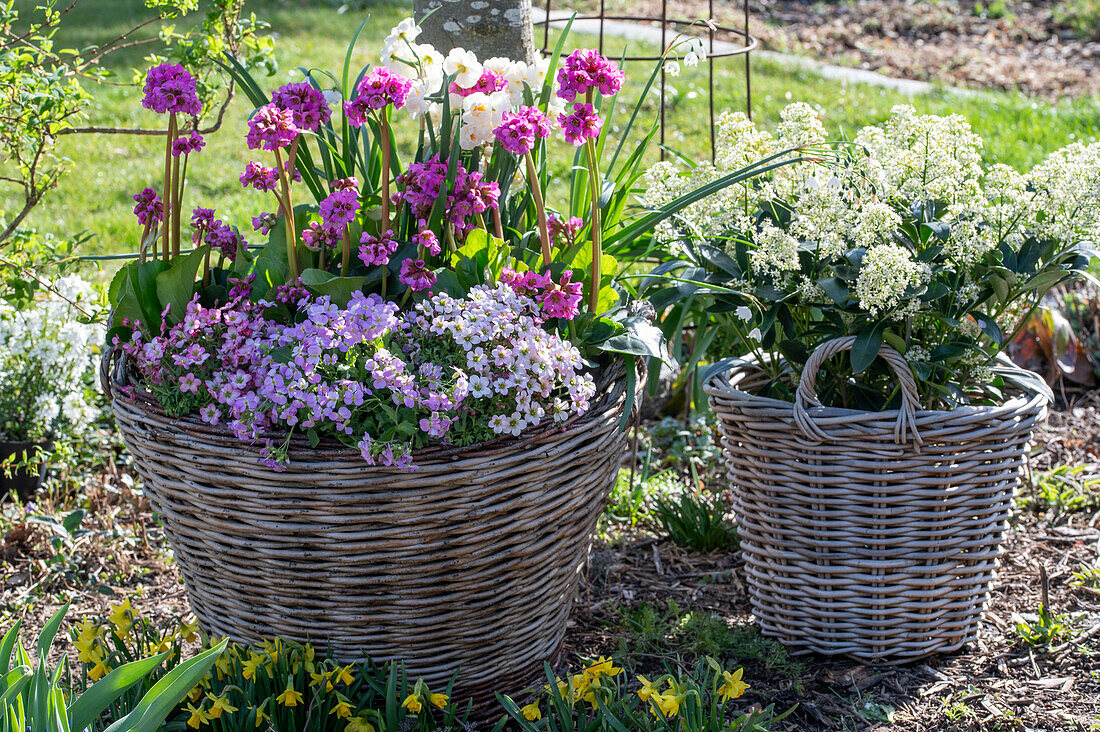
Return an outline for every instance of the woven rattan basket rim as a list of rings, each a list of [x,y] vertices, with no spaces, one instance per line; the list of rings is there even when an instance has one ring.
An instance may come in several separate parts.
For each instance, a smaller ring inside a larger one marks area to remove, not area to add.
[[[746,359],[743,363],[708,378],[704,384],[704,389],[708,395],[745,402],[755,408],[768,408],[794,412],[794,402],[758,395],[739,388],[730,380],[733,375],[743,379],[751,371],[765,373],[761,367],[750,359]],[[915,415],[923,420],[960,418],[978,414],[994,418],[1000,414],[1025,413],[1039,410],[1047,404],[1048,398],[1037,391],[1029,391],[1021,387],[1015,386],[1022,393],[996,405],[968,405],[949,410],[918,410]],[[825,417],[846,417],[855,422],[860,418],[877,419],[896,418],[900,410],[870,411],[827,406],[813,408],[813,414]],[[1024,372],[1022,368],[1016,370]]]
[[[616,403],[625,387],[625,368],[621,360],[616,360],[594,374],[596,391],[588,410],[561,423],[549,422],[538,428],[525,431],[518,436],[507,436],[464,447],[441,445],[433,445],[413,451],[413,463],[418,464],[425,461],[485,457],[504,452],[512,452],[523,446],[537,444],[553,434],[558,434],[599,415],[610,405]],[[110,348],[104,354],[101,365],[101,379],[110,400],[128,399],[131,404],[170,420],[182,431],[200,439],[240,446],[245,444],[221,424],[211,426],[194,415],[174,417],[167,415],[158,401],[150,392],[132,383],[132,370],[124,353]],[[299,456],[294,462],[301,461],[304,456],[329,460],[358,459],[361,453],[329,437],[323,437],[317,447],[313,447],[305,436],[295,434],[290,443],[290,454]],[[270,431],[259,434],[253,445],[266,439],[285,440],[285,433]],[[645,383],[644,359],[635,359],[640,374],[636,383]],[[378,470],[401,470],[377,465]]]

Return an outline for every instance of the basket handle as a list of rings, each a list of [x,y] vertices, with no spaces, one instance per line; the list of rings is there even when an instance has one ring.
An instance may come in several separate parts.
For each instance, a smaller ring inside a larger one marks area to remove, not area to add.
[[[816,376],[824,361],[837,354],[851,349],[857,339],[853,335],[826,341],[817,347],[806,361],[796,392],[794,407],[794,418],[800,430],[808,437],[819,442],[833,438],[817,424],[809,412],[810,407],[822,407],[816,391]],[[916,427],[916,414],[921,408],[915,377],[906,359],[889,345],[883,344],[877,354],[888,363],[898,379],[902,396],[902,403],[894,428],[894,442],[902,445],[906,440],[906,434],[911,433],[914,444],[919,447],[923,441]]]

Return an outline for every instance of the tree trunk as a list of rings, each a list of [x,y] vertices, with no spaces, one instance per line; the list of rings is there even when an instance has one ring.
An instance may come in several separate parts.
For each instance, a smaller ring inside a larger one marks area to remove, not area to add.
[[[419,41],[429,43],[445,54],[456,46],[474,52],[480,61],[495,57],[504,57],[533,63],[535,56],[531,18],[531,0],[414,0],[415,17],[423,29]],[[429,17],[424,18],[432,9],[437,9]]]

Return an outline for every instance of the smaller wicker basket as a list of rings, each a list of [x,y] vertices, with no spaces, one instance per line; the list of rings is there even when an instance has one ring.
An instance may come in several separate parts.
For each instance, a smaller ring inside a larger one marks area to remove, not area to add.
[[[1015,397],[998,406],[970,406],[948,411],[920,410],[914,377],[903,356],[885,345],[879,355],[889,363],[899,380],[904,405],[898,411],[870,412],[821,407],[814,390],[817,371],[826,359],[853,346],[854,337],[826,341],[809,357],[793,403],[753,395],[769,378],[758,366],[742,366],[709,379],[705,387],[716,415],[738,519],[752,610],[764,634],[777,638],[794,651],[846,655],[869,662],[901,662],[958,649],[977,638],[1032,433],[1046,412],[1046,398],[1036,393]]]

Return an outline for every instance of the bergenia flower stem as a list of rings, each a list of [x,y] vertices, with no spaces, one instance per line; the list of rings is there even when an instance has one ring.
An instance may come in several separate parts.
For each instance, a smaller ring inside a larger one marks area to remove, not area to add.
[[[351,249],[350,228],[346,226],[343,233],[343,241],[341,267],[341,276],[347,276],[348,274],[350,265]]]
[[[291,281],[297,280],[299,275],[296,251],[296,236],[295,232],[293,207],[290,194],[290,189],[288,172],[284,167],[280,152],[277,147],[274,151],[280,183],[283,194],[283,202],[286,231],[286,243],[289,269]]]
[[[180,210],[181,206],[181,184],[180,157],[172,157],[172,174],[171,193],[172,197],[171,212],[171,255],[174,257],[178,255],[180,250],[181,220]]]
[[[598,165],[595,145],[595,141],[591,138],[586,141],[586,147],[588,162],[592,212],[591,223],[592,247],[591,280],[589,298],[589,309],[592,314],[596,314],[598,303],[601,281],[602,237],[602,227],[599,208],[600,190]]]
[[[499,207],[493,207],[492,209],[494,228],[495,235],[497,239],[503,240],[504,236],[502,222]]]
[[[384,107],[379,111],[380,131],[380,140],[382,160],[382,200],[381,204],[382,216],[380,235],[384,235],[390,228],[389,210],[390,200],[390,139],[388,115],[388,107]]]
[[[542,250],[544,270],[551,267],[551,243],[548,226],[547,217],[540,181],[537,175],[537,171],[531,152],[526,152],[525,156],[527,171],[528,184],[534,200],[538,220],[540,240]],[[497,238],[503,238],[499,234]]]
[[[169,257],[169,249],[170,205],[173,197],[171,191],[172,151],[172,145],[176,136],[176,116],[173,112],[169,118],[166,140],[164,175],[164,185],[162,198],[163,214],[162,243],[163,257],[166,261]]]

